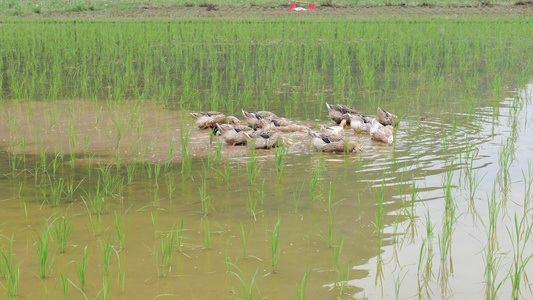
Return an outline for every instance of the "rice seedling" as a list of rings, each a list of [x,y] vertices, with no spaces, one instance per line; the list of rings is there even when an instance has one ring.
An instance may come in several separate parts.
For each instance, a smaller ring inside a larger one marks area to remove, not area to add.
[[[205,177],[202,177],[201,181],[201,185],[198,189],[200,194],[200,200],[202,211],[202,212],[206,217],[208,215],[210,207],[211,207],[211,199],[207,194],[207,181]]]
[[[496,226],[498,222],[499,214],[501,203],[497,201],[496,196],[496,181],[488,202],[488,224],[484,225],[487,227],[487,243],[483,255],[485,263],[486,295],[487,299],[497,299],[499,290],[503,283],[503,279],[498,285],[497,280],[498,272],[503,261],[503,256],[497,254],[498,245],[496,232],[497,234]]]
[[[278,219],[276,224],[272,232],[271,239],[271,246],[272,262],[271,262],[273,273],[277,273],[277,269],[279,260],[279,245],[280,225],[281,217],[278,215]]]
[[[315,198],[316,189],[318,178],[318,172],[319,174],[318,168],[318,164],[317,162],[317,167],[315,168],[315,172],[312,173],[312,176],[310,182],[310,190],[311,198],[314,202]]]
[[[120,221],[120,218],[117,212],[115,210],[115,220],[116,238],[118,239],[119,245],[121,250],[125,249],[125,232]]]
[[[49,177],[50,185],[50,196],[48,201],[50,205],[55,207],[59,206],[65,187],[65,182],[63,178],[59,178],[58,180],[54,180]]]
[[[59,272],[62,295],[63,300],[64,299],[68,299],[68,288],[69,284],[68,277],[68,268],[65,274],[63,274],[60,270]]]
[[[294,189],[293,194],[294,212],[297,213],[298,213],[298,208],[301,197],[301,195],[303,188],[303,183],[299,191],[295,190]]]
[[[180,123],[180,134],[182,149],[181,148],[182,154],[182,166],[181,170],[182,174],[186,177],[190,177],[191,173],[192,161],[189,153],[188,146],[191,131],[190,127],[186,132],[184,129],[182,125]]]
[[[50,235],[50,228],[52,224],[51,223],[45,225],[41,224],[41,233],[35,239],[32,235],[33,245],[36,252],[37,263],[38,269],[38,274],[40,278],[47,278],[47,269],[52,268],[53,263],[49,265],[48,261],[50,253],[49,251]]]
[[[171,270],[172,255],[172,251],[175,238],[174,230],[171,230],[168,234],[164,234],[160,237],[160,241],[161,261],[157,262],[158,268],[158,274],[162,277],[166,277]],[[157,255],[156,258],[157,261]]]
[[[102,240],[102,255],[101,259],[102,273],[102,288],[100,292],[102,299],[108,299],[109,297],[111,282],[110,274],[112,261],[112,254],[114,237],[110,234],[107,240]]]
[[[0,273],[1,277],[5,278],[6,299],[12,298],[15,299],[17,298],[19,284],[20,278],[20,263],[17,265],[14,259],[13,254],[13,249],[14,233],[11,238],[1,235],[4,238],[8,240],[7,248],[6,246],[5,249],[1,249],[0,253],[2,257],[0,257]]]
[[[275,147],[275,165],[276,171],[278,175],[278,178],[282,179],[283,177],[283,171],[284,169],[286,156],[288,152],[287,148],[283,146],[279,147]]]
[[[121,256],[119,252],[115,249],[114,248],[117,259],[118,268],[117,273],[118,273],[117,277],[117,281],[119,285],[121,293],[122,292],[124,292],[125,283],[125,279],[126,273],[123,269],[123,256]]]
[[[134,178],[137,165],[137,163],[135,162],[130,162],[132,163],[128,163],[125,165],[126,169],[126,173],[127,185],[132,185]]]
[[[309,274],[309,268],[307,267],[303,277],[302,280],[301,284],[298,286],[297,287],[297,299],[300,300],[305,300],[307,282]]]
[[[184,223],[183,218],[180,223],[180,225],[176,232],[177,248],[178,252],[182,252],[182,248],[183,244],[182,242],[184,235]]]
[[[231,270],[230,273],[232,276],[236,276],[241,284],[238,289],[235,293],[239,299],[254,299],[254,291],[257,291],[258,297],[261,298],[261,292],[259,288],[255,286],[255,282],[258,270],[258,268],[250,281],[247,278],[240,268],[234,264],[228,263],[232,268],[237,270],[235,271]]]
[[[232,170],[229,157],[228,158],[224,167],[224,173],[222,173],[226,183],[226,187],[228,191],[231,190],[231,186]]]
[[[206,245],[206,248],[210,249],[211,247],[211,233],[209,225],[209,220],[207,217],[203,217],[205,218],[202,218],[202,222],[204,222],[204,233]]]
[[[83,253],[80,261],[77,262],[77,272],[78,278],[80,282],[80,288],[82,292],[85,291],[85,280],[86,276],[87,260],[87,247],[89,246],[86,246],[83,251]]]
[[[170,199],[172,199],[173,196],[176,190],[175,183],[175,178],[173,173],[168,173],[166,176],[166,182],[167,192]]]
[[[330,183],[330,187],[329,191],[327,207],[328,217],[328,246],[329,248],[333,247],[334,243],[334,239],[333,220],[333,213],[332,209],[334,204],[332,204],[334,194],[335,190],[333,187],[333,183],[331,181]]]
[[[249,157],[249,159],[246,165],[246,169],[248,177],[248,182],[250,186],[254,185],[256,180],[259,173],[259,169],[257,159],[255,152],[255,146],[252,144],[250,148]]]
[[[514,226],[512,229],[506,228],[513,244],[513,256],[511,269],[509,271],[509,276],[511,280],[512,291],[511,296],[512,299],[519,299],[521,294],[520,289],[522,278],[527,281],[527,276],[525,272],[527,266],[529,262],[533,257],[533,254],[527,254],[525,246],[529,244],[533,228],[533,224],[528,224],[528,215],[524,215],[519,220],[515,212],[514,217]]]
[[[62,253],[66,252],[67,243],[70,236],[72,232],[72,229],[73,225],[66,215],[64,215],[55,220],[56,222],[54,229],[57,245],[57,252]]]
[[[242,222],[243,221],[239,221],[240,225],[241,241],[243,249],[242,254],[243,254],[243,258],[247,258],[247,256],[246,252],[249,235],[253,224],[252,221],[248,227],[248,230],[246,231]]]
[[[100,187],[100,182],[98,180],[94,196],[86,192],[86,198],[81,196],[82,200],[84,203],[86,212],[94,235],[100,235],[102,230],[104,213],[105,208],[104,205],[104,199],[101,194]],[[96,218],[93,220],[93,212]],[[89,208],[89,203],[90,205],[91,208]]]

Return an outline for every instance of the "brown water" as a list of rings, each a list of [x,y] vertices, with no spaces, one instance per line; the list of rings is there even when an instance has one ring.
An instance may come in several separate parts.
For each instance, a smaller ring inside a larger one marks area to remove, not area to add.
[[[404,115],[392,147],[373,142],[366,136],[356,136],[350,131],[350,139],[359,142],[364,150],[361,154],[343,155],[315,153],[306,134],[297,133],[289,135],[291,142],[282,177],[276,174],[274,150],[255,150],[260,169],[257,181],[250,187],[246,167],[250,157],[247,147],[222,146],[222,160],[205,173],[206,162],[215,155],[216,142],[211,142],[207,131],[191,129],[192,172],[190,177],[181,174],[180,123],[186,128],[193,123],[187,115],[145,102],[129,102],[117,105],[91,101],[11,103],[3,105],[1,117],[0,140],[5,151],[1,152],[0,207],[0,234],[14,237],[14,257],[20,269],[19,298],[61,298],[59,272],[69,272],[69,299],[83,299],[76,270],[84,248],[88,247],[88,259],[85,298],[102,298],[102,245],[115,231],[115,211],[126,229],[126,247],[121,250],[116,239],[113,243],[110,298],[151,299],[156,297],[194,299],[239,298],[240,280],[227,269],[226,257],[245,274],[248,281],[256,274],[254,296],[272,299],[293,299],[307,269],[309,273],[306,292],[308,299],[361,298],[447,298],[473,299],[484,297],[486,284],[483,252],[487,243],[488,213],[487,203],[494,185],[502,208],[497,223],[498,251],[503,260],[497,278],[504,281],[499,293],[504,299],[511,296],[511,280],[505,278],[512,265],[512,243],[506,228],[512,229],[514,213],[521,219],[528,175],[533,177],[528,165],[533,158],[531,91],[531,85],[510,93],[495,107],[479,107],[474,114],[430,113],[424,121],[413,115]],[[33,242],[42,225],[66,213],[74,225],[66,253],[54,253],[57,245],[51,241],[48,278],[39,279]],[[84,202],[94,190],[106,167],[121,184],[105,193],[105,216],[101,235],[93,234]],[[185,227],[182,252],[178,252],[174,244],[171,270],[166,277],[159,276],[160,238],[177,229],[182,220]],[[439,245],[445,213],[445,187],[447,174],[451,175],[451,197],[456,208],[450,254],[442,258]],[[514,120],[517,136],[506,194],[495,181],[499,176],[498,153],[512,132]],[[44,202],[50,195],[49,183],[60,178],[80,185],[70,200],[65,194],[60,207],[52,207]],[[279,215],[281,221],[278,271],[274,275],[271,264],[271,236]],[[328,198],[331,183],[334,189],[332,215],[336,247],[328,247]],[[432,263],[427,273],[419,272],[419,258],[424,241],[424,251],[433,244]],[[240,222],[252,226],[245,259],[242,253]],[[202,212],[200,193],[204,180],[211,205],[207,217]],[[472,200],[469,195],[467,177],[477,171],[480,182]],[[378,231],[378,198],[383,190],[383,236]],[[68,153],[59,161],[55,179],[47,179],[53,168],[52,159],[62,152]],[[137,163],[132,184],[126,185],[127,164]],[[338,269],[350,270],[342,296]],[[324,119],[317,121],[295,121],[312,127],[328,123],[324,106]],[[315,200],[311,198],[310,183],[316,171],[318,175]],[[414,218],[409,218],[413,180],[415,184]],[[206,247],[205,220],[209,220],[211,248]],[[126,283],[121,287],[118,277],[120,256]],[[426,240],[427,214],[434,236]],[[229,191],[224,173],[228,166],[232,171]],[[47,159],[48,175],[39,170],[43,157]],[[342,236],[342,252],[336,265],[335,254]],[[175,149],[168,164],[163,166],[173,143]],[[153,172],[158,164],[163,165],[157,181]],[[249,199],[257,203],[253,214],[249,208]],[[523,298],[532,297],[528,289],[523,288]],[[12,169],[13,153],[17,153],[16,167]],[[528,241],[525,254],[531,253]],[[169,188],[176,188],[172,196]]]

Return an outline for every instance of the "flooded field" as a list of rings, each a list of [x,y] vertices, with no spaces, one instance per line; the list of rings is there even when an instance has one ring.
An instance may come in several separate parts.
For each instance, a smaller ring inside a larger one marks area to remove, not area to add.
[[[428,299],[531,298],[532,248],[533,125],[531,52],[533,41],[527,18],[500,18],[451,21],[426,19],[352,22],[333,20],[313,23],[305,21],[77,22],[9,22],[0,27],[0,150],[0,282],[6,298],[131,299],[217,299],[221,298],[318,299]],[[378,106],[399,115],[393,146],[371,140],[369,135],[345,129],[347,141],[357,142],[363,152],[346,154],[316,152],[306,132],[285,133],[285,146],[268,150],[227,144],[210,130],[196,129],[190,111],[220,111],[244,121],[241,110],[268,110],[311,129],[332,125],[325,103],[345,104],[375,118]]]

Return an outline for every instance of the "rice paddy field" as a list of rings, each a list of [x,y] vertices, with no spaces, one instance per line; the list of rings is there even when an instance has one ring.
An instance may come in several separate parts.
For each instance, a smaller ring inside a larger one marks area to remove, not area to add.
[[[0,284],[5,299],[160,299],[531,299],[533,266],[533,164],[533,35],[530,16],[472,16],[452,20],[427,17],[353,20],[331,16],[319,20],[290,18],[231,20],[107,20],[5,19],[0,25]],[[189,112],[218,111],[244,120],[240,110],[268,110],[312,129],[332,124],[325,103],[344,104],[374,117],[379,106],[400,116],[392,147],[372,140],[369,136],[346,129],[347,139],[358,143],[363,152],[350,154],[321,153],[314,150],[306,132],[285,133],[286,144],[269,150],[227,144],[210,130],[197,129]]]

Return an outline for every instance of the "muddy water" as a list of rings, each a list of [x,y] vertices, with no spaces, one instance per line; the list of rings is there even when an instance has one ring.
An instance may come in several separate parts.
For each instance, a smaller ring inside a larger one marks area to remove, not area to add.
[[[0,232],[7,237],[14,236],[13,253],[20,270],[19,298],[58,298],[62,296],[60,274],[69,273],[68,299],[102,298],[102,247],[116,233],[115,218],[117,214],[125,232],[125,248],[121,250],[116,237],[112,242],[110,293],[111,299],[150,299],[155,297],[207,299],[245,297],[238,291],[254,279],[254,295],[274,299],[294,299],[305,272],[309,271],[306,293],[310,299],[415,297],[438,298],[453,295],[460,298],[481,298],[486,288],[484,252],[487,244],[488,212],[487,203],[493,188],[502,206],[497,225],[498,253],[503,260],[496,280],[504,282],[499,293],[504,297],[511,296],[511,280],[505,278],[512,265],[512,241],[505,227],[512,228],[514,215],[523,216],[526,181],[532,170],[527,167],[532,158],[531,94],[533,86],[528,87],[512,92],[495,107],[479,107],[474,114],[430,113],[422,120],[416,115],[405,115],[397,132],[396,143],[391,147],[372,142],[367,136],[355,136],[349,131],[350,139],[360,143],[365,152],[351,155],[319,154],[312,150],[308,138],[300,133],[290,134],[291,143],[282,176],[276,173],[274,150],[256,150],[256,156],[260,170],[256,182],[250,186],[247,171],[250,151],[245,147],[222,146],[220,162],[214,161],[216,142],[211,142],[207,131],[190,128],[190,147],[193,158],[190,177],[181,173],[180,123],[185,132],[193,122],[186,114],[144,102],[113,104],[91,101],[11,103],[2,107],[0,139],[3,145],[0,186]],[[55,253],[56,243],[51,241],[48,275],[45,279],[38,278],[34,244],[42,226],[55,225],[60,215],[67,215],[73,226],[66,253]],[[182,220],[184,225],[182,249],[179,253],[174,242],[171,269],[167,276],[160,276],[161,238],[178,229]],[[101,233],[95,233],[88,218],[96,215],[84,205],[99,186],[111,181],[115,182],[104,193],[104,213]],[[450,196],[455,212],[449,255],[439,247],[445,219],[446,178],[450,178]],[[513,134],[517,136],[506,188],[501,188],[502,179],[499,152]],[[61,178],[79,187],[71,194],[63,193],[61,206],[52,208],[46,201],[51,198],[51,186]],[[272,272],[271,240],[278,216],[280,220],[279,259],[276,274]],[[82,294],[76,266],[86,246],[88,250],[86,288]],[[244,259],[240,224],[251,228]],[[467,182],[476,173],[480,181],[471,199]],[[328,123],[324,107],[324,118],[318,121],[296,120],[301,124],[313,127]],[[202,210],[202,186],[210,203],[207,217]],[[317,180],[314,200],[309,187],[316,172]],[[330,214],[334,246],[328,248]],[[330,187],[334,188],[331,211],[327,213]],[[135,172],[127,185],[128,171],[135,163]],[[209,222],[210,248],[206,242],[206,222]],[[229,186],[225,176],[227,168],[232,170]],[[348,278],[340,279],[341,270],[349,270]],[[380,219],[378,200],[383,199]],[[434,230],[428,239],[427,226]],[[124,274],[124,285],[120,282],[119,274]],[[211,168],[206,167],[209,159],[213,159]],[[532,296],[524,289],[524,297]]]

